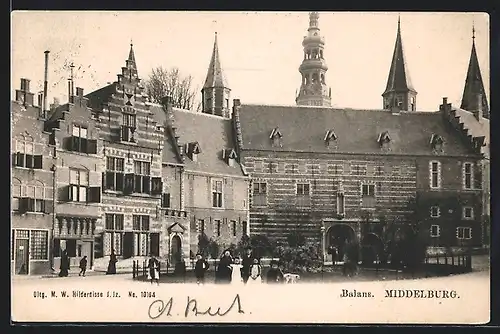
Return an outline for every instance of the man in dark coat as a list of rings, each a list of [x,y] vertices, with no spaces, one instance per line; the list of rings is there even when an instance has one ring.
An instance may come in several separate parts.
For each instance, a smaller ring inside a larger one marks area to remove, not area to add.
[[[202,254],[198,253],[196,257],[197,257],[197,261],[196,261],[194,270],[196,279],[197,280],[197,284],[204,284],[205,280],[205,274],[209,267],[209,265],[207,261],[203,258]]]
[[[64,250],[61,257],[59,278],[60,277],[68,277],[69,273],[70,265],[70,259],[68,255],[67,250]]]
[[[149,268],[148,277],[151,282],[152,285],[155,280],[158,285],[159,285],[159,279],[160,263],[155,257],[152,253],[149,260],[148,261],[148,270]]]
[[[107,275],[112,274],[116,274],[116,267],[117,257],[116,257],[114,249],[112,249],[109,262],[107,271],[106,273]]]
[[[216,283],[229,283],[231,282],[232,270],[231,265],[233,262],[233,260],[229,250],[226,250],[221,258],[217,267],[216,276]]]
[[[251,247],[247,247],[245,251],[247,252],[243,255],[242,264],[241,275],[244,283],[246,284],[250,276],[250,271],[251,267],[253,264],[254,257],[252,253],[252,249]]]
[[[79,264],[80,269],[79,276],[81,276],[85,277],[85,275],[87,267],[87,256],[85,255],[80,261],[80,266]]]
[[[266,281],[268,284],[283,283],[284,283],[284,277],[283,273],[279,267],[278,262],[274,261],[271,261],[271,267],[268,271],[266,277]]]

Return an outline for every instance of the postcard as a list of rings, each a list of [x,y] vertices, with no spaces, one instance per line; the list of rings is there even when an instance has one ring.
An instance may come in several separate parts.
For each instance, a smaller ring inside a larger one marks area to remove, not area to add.
[[[486,13],[361,12],[31,11],[12,12],[11,130],[11,317],[13,322],[193,323],[484,324],[490,319],[490,198],[489,17]]]

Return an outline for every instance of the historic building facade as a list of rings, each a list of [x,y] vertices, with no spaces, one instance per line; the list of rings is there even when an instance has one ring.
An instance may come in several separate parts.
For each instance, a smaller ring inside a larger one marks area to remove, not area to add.
[[[290,232],[297,231],[308,237],[309,243],[320,244],[325,252],[331,245],[341,248],[347,240],[355,240],[365,246],[381,247],[389,226],[408,223],[417,224],[431,246],[480,246],[482,241],[480,218],[482,210],[482,171],[479,166],[482,158],[483,134],[472,134],[455,116],[457,111],[445,99],[437,112],[417,112],[416,91],[411,84],[402,46],[401,26],[399,20],[395,46],[381,110],[332,109],[327,107],[245,105],[235,100],[233,114],[234,127],[237,134],[238,152],[242,163],[252,179],[250,219],[252,234],[260,233],[282,242]],[[317,15],[312,12],[309,20],[316,23]]]

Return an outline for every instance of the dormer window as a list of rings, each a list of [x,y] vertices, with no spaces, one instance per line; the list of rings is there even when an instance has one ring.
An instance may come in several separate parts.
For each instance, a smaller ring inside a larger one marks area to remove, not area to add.
[[[192,142],[187,145],[187,152],[192,161],[197,161],[198,154],[202,153],[201,152],[201,149],[199,143],[197,142]]]
[[[430,144],[432,149],[435,153],[439,153],[443,151],[444,142],[443,138],[439,135],[435,134],[432,134],[430,141]]]
[[[282,138],[283,136],[278,127],[277,127],[273,129],[270,135],[270,138],[272,142],[272,146],[275,147],[282,147]]]
[[[338,137],[332,129],[329,130],[328,129],[325,135],[324,139],[326,146],[330,146],[331,143],[336,141]]]
[[[234,167],[237,157],[237,155],[234,149],[226,149],[224,150],[223,151],[223,159],[227,162],[229,166]]]
[[[390,147],[391,138],[390,137],[388,131],[383,131],[385,132],[380,133],[377,140],[381,148],[385,149],[389,149]]]

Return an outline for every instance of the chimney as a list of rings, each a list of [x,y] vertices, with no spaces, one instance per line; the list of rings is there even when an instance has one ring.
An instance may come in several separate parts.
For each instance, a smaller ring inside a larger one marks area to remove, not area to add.
[[[20,89],[16,89],[16,101],[20,102],[25,106],[32,106],[34,101],[34,94],[30,92],[30,90],[29,86],[30,80],[25,78],[21,78],[21,84]]]
[[[72,103],[72,80],[70,79],[68,79],[68,102],[71,103]]]
[[[241,106],[241,104],[240,99],[233,99],[233,106],[236,107]]]
[[[82,98],[84,94],[82,93],[84,92],[83,88],[80,87],[76,87],[76,95],[80,98]]]
[[[483,94],[480,93],[476,94],[476,107],[474,111],[473,112],[474,116],[479,123],[481,121],[482,113],[483,113],[482,106],[482,95]]]
[[[44,78],[43,102],[43,106],[42,110],[44,113],[47,109],[47,103],[48,83],[48,63],[50,50],[49,52],[48,50],[44,52],[45,56]]]

